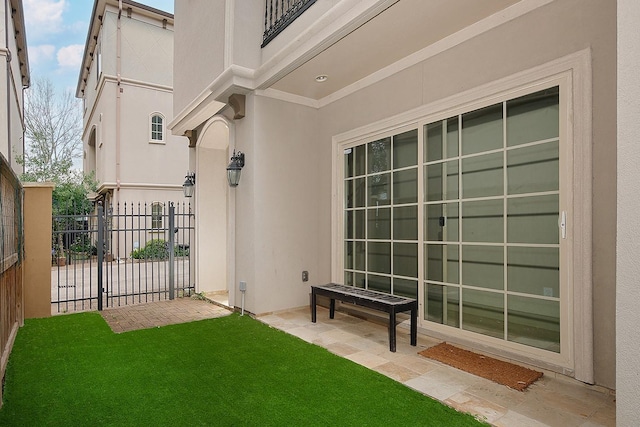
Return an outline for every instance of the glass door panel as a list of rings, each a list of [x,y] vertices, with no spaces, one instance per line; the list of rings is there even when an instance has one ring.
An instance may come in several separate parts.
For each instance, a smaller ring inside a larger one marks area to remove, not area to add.
[[[462,160],[462,198],[475,198],[493,196],[500,196],[504,194],[503,173],[503,153],[495,153],[491,154],[471,157]]]
[[[368,199],[367,206],[385,206],[391,204],[391,198],[390,173],[374,175],[368,177]]]
[[[459,186],[459,175],[458,160],[440,163],[430,164],[425,167],[424,179],[425,181],[425,197],[427,201],[454,200],[458,198]]]
[[[459,288],[451,286],[446,286],[430,284],[425,287],[425,318],[429,321],[454,327],[459,327],[460,305]]]
[[[560,312],[559,301],[548,300],[509,295],[508,298],[508,340],[535,347],[555,352],[560,352]]]
[[[416,129],[394,136],[393,139],[393,165],[394,169],[398,169],[410,166],[414,166],[417,165],[418,157],[418,133]]]
[[[506,102],[507,114],[507,146],[513,146],[531,142],[555,138],[559,137],[559,88],[555,87],[511,100]]]
[[[355,202],[353,205],[348,207],[357,207],[355,208],[365,207],[366,201],[366,178],[356,178],[354,182],[355,182],[355,187],[354,194]]]
[[[426,279],[430,281],[451,283],[455,284],[459,283],[459,245],[450,245],[430,244],[425,246],[424,253],[425,260],[424,262]]]
[[[487,200],[467,202],[462,202],[462,241],[471,242],[485,242],[502,243],[504,234],[504,211],[502,198],[495,200]]]
[[[457,203],[446,203],[444,204],[430,204],[425,206],[425,226],[426,240],[431,241],[452,241],[454,242],[459,240],[459,211]]]
[[[418,247],[417,243],[393,243],[393,274],[399,276],[418,278]]]
[[[509,247],[507,250],[507,264],[508,290],[515,292],[548,297],[554,297],[558,298],[560,296],[559,259],[559,248],[532,247]]]
[[[417,168],[412,168],[399,171],[393,173],[393,203],[398,204],[417,203]]]
[[[373,174],[390,170],[391,168],[391,138],[385,138],[380,140],[371,142],[367,145],[368,173]]]
[[[390,274],[391,272],[391,243],[373,242],[367,242],[367,271]]]
[[[418,217],[417,206],[404,206],[393,208],[393,240],[412,240],[417,241],[418,237]]]
[[[448,119],[429,124],[424,127],[425,136],[425,141],[424,158],[425,162],[430,162],[458,156],[459,148],[459,122],[458,117],[454,117]]]
[[[415,280],[409,280],[398,278],[393,278],[393,294],[417,299],[418,297],[418,282]]]
[[[368,239],[373,239],[378,240],[383,239],[388,241],[391,237],[391,208],[376,208],[374,209],[368,209],[367,212],[368,219],[367,224],[367,235]]]
[[[462,148],[462,155],[466,155],[504,148],[503,147],[503,108],[502,104],[498,104],[467,113],[462,115],[462,136],[461,140]]]
[[[462,284],[470,286],[494,289],[499,290],[504,288],[504,250],[502,246],[480,246],[464,245],[462,248]]]
[[[382,276],[369,274],[367,276],[367,288],[373,290],[381,292],[391,293],[391,278],[386,276]]]
[[[553,141],[547,143],[513,149],[507,152],[507,180],[508,184],[507,195],[554,191],[559,189],[559,141]]]
[[[559,195],[549,195],[547,196],[535,196],[512,198],[508,199],[507,204],[507,242],[514,243],[559,244],[559,230],[558,226],[559,208]]]
[[[496,292],[487,292],[469,289],[462,289],[462,329],[487,335],[499,338],[504,338],[504,297],[502,293]]]

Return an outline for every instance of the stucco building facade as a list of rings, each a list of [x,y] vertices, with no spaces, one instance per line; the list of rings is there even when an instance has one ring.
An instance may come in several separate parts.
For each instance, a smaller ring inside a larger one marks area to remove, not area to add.
[[[76,94],[83,102],[83,167],[85,173],[94,173],[98,186],[96,200],[102,200],[107,207],[125,203],[146,204],[148,212],[171,201],[179,202],[184,201],[182,186],[188,165],[188,149],[184,137],[171,135],[166,125],[172,118],[173,50],[173,15],[132,1],[123,0],[121,10],[117,0],[95,0],[92,12]]]
[[[16,161],[24,154],[24,89],[29,87],[30,79],[26,37],[22,1],[20,0],[5,1],[0,9],[0,27],[2,27],[2,41],[0,45],[0,55],[4,59],[0,68],[0,113],[0,129],[2,129],[2,136],[0,140],[0,152],[7,160],[14,172],[19,176],[23,173],[23,166]]]
[[[246,309],[259,314],[308,305],[309,285],[336,282],[412,296],[419,300],[421,332],[556,372],[589,384],[616,389],[616,364],[629,367],[636,361],[616,353],[617,329],[636,323],[633,315],[617,318],[616,293],[632,299],[631,282],[619,282],[620,252],[639,253],[633,243],[620,248],[618,222],[638,223],[619,214],[616,203],[627,198],[615,194],[621,182],[637,182],[637,172],[617,170],[619,119],[622,110],[617,92],[626,80],[617,80],[618,62],[627,55],[620,41],[628,34],[627,50],[635,40],[619,16],[638,12],[633,2],[585,0],[501,0],[478,2],[394,0],[314,2],[272,40],[264,39],[275,16],[263,1],[188,1],[175,2],[176,15],[173,134],[191,136],[190,166],[198,178],[195,200],[198,231],[198,287],[228,290],[230,304],[239,305],[239,281],[247,282]],[[246,162],[238,188],[226,186],[225,168],[234,149],[246,154]],[[242,119],[228,100],[234,94],[246,96]],[[631,407],[620,420],[638,419]],[[309,282],[302,282],[301,271],[309,271]],[[628,338],[637,345],[637,334]]]

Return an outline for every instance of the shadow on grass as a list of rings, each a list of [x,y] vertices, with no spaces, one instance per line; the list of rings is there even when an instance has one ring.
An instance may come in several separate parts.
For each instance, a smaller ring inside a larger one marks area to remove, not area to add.
[[[215,319],[118,334],[112,332],[98,313],[84,313],[28,321],[18,334],[6,374],[4,406],[0,411],[1,426],[116,426],[206,425],[225,426],[285,426],[336,425],[369,426],[468,426],[481,425],[472,417],[455,411],[380,374],[332,354],[326,350],[274,329],[246,316],[233,315]]]

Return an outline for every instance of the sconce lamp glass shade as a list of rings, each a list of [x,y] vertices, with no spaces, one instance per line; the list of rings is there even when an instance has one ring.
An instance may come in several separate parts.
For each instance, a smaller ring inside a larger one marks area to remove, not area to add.
[[[194,193],[195,177],[195,173],[189,172],[188,171],[185,177],[185,181],[183,185],[183,188],[184,196],[188,198],[192,197]]]
[[[234,187],[238,186],[240,179],[241,175],[241,171],[245,164],[245,157],[244,153],[240,152],[236,153],[235,149],[234,151],[231,160],[227,168],[227,175],[229,186]]]

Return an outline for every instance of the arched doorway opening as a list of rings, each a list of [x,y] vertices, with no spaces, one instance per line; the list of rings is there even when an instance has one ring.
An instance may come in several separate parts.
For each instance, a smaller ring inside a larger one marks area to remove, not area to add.
[[[229,150],[232,133],[231,124],[223,117],[214,117],[205,124],[196,146],[196,184],[195,188],[196,230],[196,266],[195,277],[198,291],[210,294],[216,300],[227,303],[231,307],[235,306],[234,284],[233,215],[229,189],[225,172],[229,161]]]

